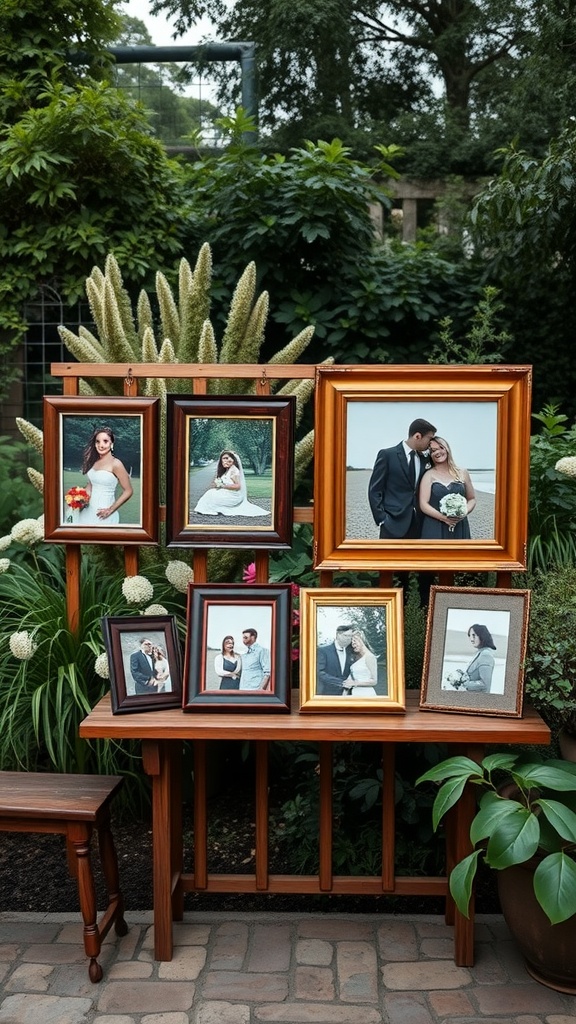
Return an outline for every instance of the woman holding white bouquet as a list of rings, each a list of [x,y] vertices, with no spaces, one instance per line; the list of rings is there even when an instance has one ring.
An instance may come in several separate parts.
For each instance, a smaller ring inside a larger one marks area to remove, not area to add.
[[[439,436],[435,436],[430,440],[429,450],[432,467],[422,475],[419,492],[420,507],[423,515],[421,538],[432,540],[457,540],[470,539],[470,529],[467,516],[474,510],[476,503],[476,496],[469,473],[466,469],[456,466],[448,442]]]

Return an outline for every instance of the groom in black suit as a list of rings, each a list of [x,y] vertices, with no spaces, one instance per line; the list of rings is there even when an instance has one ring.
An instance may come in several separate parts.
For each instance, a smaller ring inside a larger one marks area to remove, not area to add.
[[[140,649],[130,656],[130,669],[135,685],[135,693],[138,695],[149,694],[158,692],[158,681],[155,675],[153,655],[153,644],[147,637],[140,640]]]
[[[350,624],[343,624],[338,626],[336,630],[335,641],[330,644],[319,646],[317,650],[317,695],[343,695],[347,684],[350,688],[353,684],[350,678],[350,665],[353,659],[353,653],[350,647],[353,629]]]
[[[379,450],[369,482],[368,497],[374,519],[379,528],[380,539],[416,539],[420,537],[421,517],[417,495],[420,479],[428,464],[424,455],[437,429],[425,419],[416,419],[410,424],[407,440],[393,447]]]

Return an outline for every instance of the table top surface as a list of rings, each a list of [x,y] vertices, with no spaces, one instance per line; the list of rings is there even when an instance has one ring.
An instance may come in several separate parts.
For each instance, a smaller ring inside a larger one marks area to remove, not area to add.
[[[405,713],[378,712],[298,713],[298,691],[294,691],[292,713],[249,710],[226,711],[204,710],[185,711],[174,709],[112,715],[109,695],[105,695],[80,725],[79,732],[82,738],[126,738],[146,740],[233,740],[266,740],[419,742],[529,744],[550,744],[550,730],[535,710],[527,706],[521,718],[474,714],[459,714],[419,709],[419,691],[407,691]]]

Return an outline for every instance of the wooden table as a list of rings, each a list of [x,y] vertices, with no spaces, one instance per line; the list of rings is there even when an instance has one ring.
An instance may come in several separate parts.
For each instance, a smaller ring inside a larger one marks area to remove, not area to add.
[[[112,716],[109,697],[104,697],[80,725],[81,738],[137,739],[142,742],[144,770],[152,779],[155,956],[159,961],[172,959],[172,921],[182,919],[185,891],[231,892],[342,893],[446,896],[446,921],[455,925],[454,961],[461,966],[473,965],[474,907],[466,920],[453,905],[445,877],[410,877],[394,875],[394,754],[396,743],[440,743],[452,745],[450,753],[461,753],[480,762],[486,744],[549,744],[551,732],[536,712],[527,707],[522,719],[419,711],[417,691],[408,691],[406,713],[299,714],[295,704],[290,715],[266,712],[229,713],[168,710]],[[319,743],[320,795],[319,847],[320,863],[318,876],[270,875],[268,871],[268,742],[275,741],[306,741]],[[382,745],[383,774],[382,875],[375,877],[333,876],[332,869],[332,743],[347,741],[375,742]],[[256,747],[256,842],[254,875],[209,875],[207,868],[206,753],[207,741],[252,740]],[[448,817],[446,828],[446,872],[470,851],[469,826],[475,811],[475,791],[469,786]],[[194,873],[183,872],[182,807],[182,749],[185,739],[194,743]]]

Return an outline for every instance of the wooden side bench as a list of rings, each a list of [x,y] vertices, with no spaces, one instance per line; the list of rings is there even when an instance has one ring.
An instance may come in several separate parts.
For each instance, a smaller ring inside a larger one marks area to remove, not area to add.
[[[117,936],[125,935],[128,929],[124,917],[123,899],[119,887],[118,863],[110,826],[110,803],[125,781],[122,777],[18,772],[0,772],[0,831],[63,834],[65,838],[69,872],[77,880],[80,906],[84,924],[84,948],[89,959],[89,977],[92,982],[99,982],[104,974],[98,962],[102,941],[114,923]],[[100,856],[108,897],[108,906],[98,923],[94,881],[90,856],[90,844],[94,826],[97,830]]]

